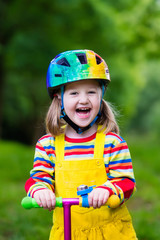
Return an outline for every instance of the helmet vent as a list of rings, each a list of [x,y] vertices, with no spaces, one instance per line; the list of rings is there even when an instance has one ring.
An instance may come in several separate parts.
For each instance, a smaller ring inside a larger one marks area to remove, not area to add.
[[[87,54],[79,53],[77,54],[76,54],[81,64],[87,64],[87,60],[86,55]]]
[[[65,58],[63,58],[57,61],[58,66],[59,65],[61,65],[65,66],[70,67],[70,65],[67,59]]]
[[[55,77],[62,77],[62,74],[55,74]]]
[[[98,66],[102,61],[102,59],[98,56],[96,54],[96,60]]]

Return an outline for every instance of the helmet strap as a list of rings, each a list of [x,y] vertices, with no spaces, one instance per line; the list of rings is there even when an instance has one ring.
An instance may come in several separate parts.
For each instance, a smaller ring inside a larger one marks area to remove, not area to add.
[[[84,132],[93,126],[93,125],[97,120],[100,116],[100,112],[99,112],[93,121],[87,126],[82,128],[80,127],[76,124],[68,117],[64,111],[65,110],[61,110],[61,118],[63,118],[75,131],[79,134],[80,134]]]

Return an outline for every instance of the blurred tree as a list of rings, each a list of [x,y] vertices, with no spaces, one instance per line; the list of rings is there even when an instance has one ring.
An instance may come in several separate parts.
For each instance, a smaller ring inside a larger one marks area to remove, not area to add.
[[[43,80],[51,53],[55,55],[53,46],[50,46],[44,33],[45,27],[43,20],[43,15],[44,7],[49,8],[49,6],[45,6],[43,1],[39,2],[39,4],[26,1],[23,2],[18,0],[11,3],[5,2],[4,6],[5,17],[6,15],[5,21],[6,25],[4,29],[3,33],[8,32],[10,33],[9,37],[2,46],[5,51],[3,58],[4,67],[3,72],[5,72],[4,93],[3,123],[3,130],[2,136],[7,137],[7,135],[12,139],[21,140],[25,142],[32,142],[31,137],[34,136],[37,130],[41,132],[44,128],[42,122],[39,127],[38,124],[41,118],[40,107],[45,105],[45,101],[46,95],[43,91],[45,84]]]
[[[146,85],[143,89],[139,98],[139,101],[137,105],[136,112],[130,124],[132,128],[137,129],[141,134],[145,134],[150,133],[158,137],[160,133],[160,96],[159,92],[160,88],[160,80],[159,78],[160,74],[160,70],[159,65],[160,67],[160,61],[154,61],[151,61],[146,65],[144,70],[146,78]]]
[[[105,98],[116,105],[122,116],[121,125],[126,125],[135,113],[141,89],[145,87],[146,82],[143,70],[150,59],[159,58],[160,50],[159,42],[160,8],[158,0],[127,1],[123,0],[114,1],[94,0],[68,0],[67,2],[64,0],[55,1],[51,0],[27,1],[16,0],[12,1],[1,1],[0,36],[0,61],[1,79],[4,84],[0,89],[3,91],[3,107],[3,129],[2,136],[5,138],[11,138],[30,143],[44,131],[43,120],[44,114],[50,101],[47,95],[45,84],[45,77],[50,60],[59,53],[66,50],[84,48],[93,49],[105,59],[109,66],[112,81],[106,94]],[[2,110],[0,107],[0,114],[2,117]]]

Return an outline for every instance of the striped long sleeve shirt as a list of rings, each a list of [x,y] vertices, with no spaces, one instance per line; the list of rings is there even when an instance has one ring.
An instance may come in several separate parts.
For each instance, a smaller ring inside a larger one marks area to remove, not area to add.
[[[131,196],[135,189],[135,182],[130,153],[127,144],[123,138],[116,134],[112,132],[106,134],[105,138],[104,153],[104,163],[107,177],[107,181],[103,185],[97,187],[105,188],[110,191],[110,195],[115,194],[119,196],[121,203],[128,199]],[[54,191],[55,172],[55,162],[56,158],[55,145],[55,138],[48,134],[39,139],[36,145],[34,161],[33,168],[30,173],[30,177],[25,184],[25,188],[28,195],[32,197],[34,196],[35,191],[45,188],[50,189]],[[86,138],[78,139],[74,139],[65,137],[65,141],[64,160],[82,159],[93,159],[94,153],[94,146],[96,135],[95,133],[91,136]]]

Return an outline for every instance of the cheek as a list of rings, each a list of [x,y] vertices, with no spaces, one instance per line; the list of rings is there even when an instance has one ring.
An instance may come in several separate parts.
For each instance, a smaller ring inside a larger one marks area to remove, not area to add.
[[[94,108],[98,114],[100,108],[100,104],[98,100],[97,102],[94,106]]]
[[[100,108],[101,98],[99,95],[94,101],[93,106],[94,104],[94,108],[99,109]]]
[[[64,97],[64,108],[66,113],[74,109],[73,102],[70,98]]]

